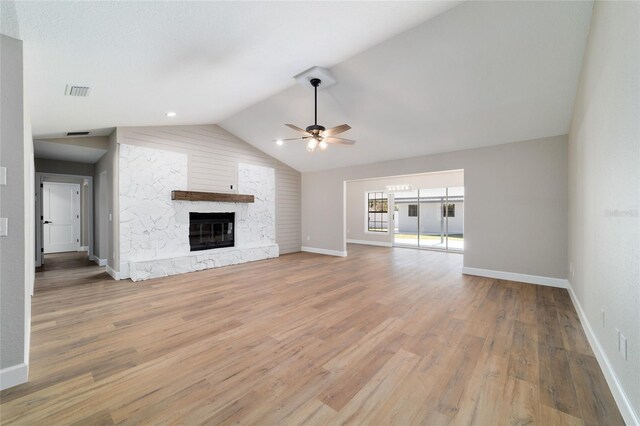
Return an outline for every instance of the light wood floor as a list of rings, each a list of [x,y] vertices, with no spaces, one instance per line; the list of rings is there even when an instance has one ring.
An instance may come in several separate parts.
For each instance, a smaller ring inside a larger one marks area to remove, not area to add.
[[[270,260],[137,283],[111,280],[102,269],[67,255],[47,258],[48,266],[38,273],[33,308],[30,382],[0,393],[2,424],[232,424],[474,424],[478,425],[525,424],[617,425],[623,423],[565,290],[460,275],[462,255],[423,251],[351,245],[347,259],[299,252]],[[72,269],[56,268],[64,263]]]

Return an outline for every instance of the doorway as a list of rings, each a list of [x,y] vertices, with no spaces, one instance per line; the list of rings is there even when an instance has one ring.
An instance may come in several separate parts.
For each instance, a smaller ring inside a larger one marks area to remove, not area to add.
[[[394,246],[415,247],[451,251],[464,251],[464,187],[459,187],[450,187],[423,189],[395,193],[393,197]]]
[[[81,224],[80,217],[80,195],[81,185],[73,183],[44,182],[42,190],[43,204],[43,249],[45,254],[76,251],[80,251],[80,228]]]
[[[45,262],[45,254],[51,258],[62,253],[74,253],[90,261],[94,261],[93,202],[93,176],[87,176],[36,172],[36,216],[35,220],[36,240],[35,267],[42,267]]]

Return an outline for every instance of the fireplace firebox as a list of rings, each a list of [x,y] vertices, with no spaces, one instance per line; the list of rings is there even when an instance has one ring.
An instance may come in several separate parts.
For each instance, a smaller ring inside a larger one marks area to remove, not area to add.
[[[234,247],[234,237],[235,213],[202,213],[190,212],[189,239],[191,251],[196,251],[220,248],[225,247]]]

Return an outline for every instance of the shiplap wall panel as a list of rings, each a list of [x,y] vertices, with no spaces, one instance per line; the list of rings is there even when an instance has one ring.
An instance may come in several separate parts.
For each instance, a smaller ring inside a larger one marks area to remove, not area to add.
[[[281,254],[300,251],[301,241],[300,193],[301,183],[301,176],[299,172],[262,152],[216,125],[195,125],[189,126],[140,127],[118,128],[118,143],[142,146],[188,154],[188,188],[175,188],[187,190],[236,193],[237,184],[237,163],[245,163],[273,167],[276,174],[276,238]]]

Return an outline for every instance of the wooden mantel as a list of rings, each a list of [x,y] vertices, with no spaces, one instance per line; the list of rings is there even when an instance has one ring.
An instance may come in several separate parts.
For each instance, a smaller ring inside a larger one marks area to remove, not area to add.
[[[254,195],[224,193],[204,192],[173,190],[171,194],[171,200],[194,201],[203,201],[226,202],[254,203]]]

